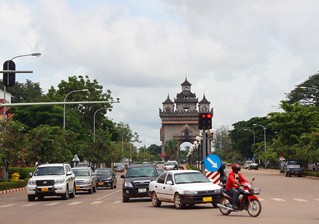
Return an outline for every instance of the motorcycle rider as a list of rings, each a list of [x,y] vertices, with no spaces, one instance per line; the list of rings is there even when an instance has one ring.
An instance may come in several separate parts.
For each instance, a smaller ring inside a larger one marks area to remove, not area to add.
[[[226,185],[226,190],[230,192],[232,195],[232,207],[234,210],[238,209],[238,198],[240,194],[244,194],[246,192],[242,189],[240,189],[240,184],[243,182],[247,182],[247,181],[240,172],[241,168],[240,165],[235,163],[235,164],[232,165],[232,170],[229,174]]]

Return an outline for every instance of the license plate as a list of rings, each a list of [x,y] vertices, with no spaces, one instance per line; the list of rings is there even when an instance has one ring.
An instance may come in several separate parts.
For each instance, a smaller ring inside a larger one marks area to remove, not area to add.
[[[43,192],[47,192],[48,190],[48,188],[41,188],[42,193]]]
[[[212,197],[203,197],[203,202],[212,202]]]
[[[138,189],[138,193],[146,193],[147,191],[147,189]]]
[[[98,182],[99,187],[100,186],[103,186],[104,185],[103,182]]]
[[[76,190],[80,190],[80,187],[78,186],[76,186]]]

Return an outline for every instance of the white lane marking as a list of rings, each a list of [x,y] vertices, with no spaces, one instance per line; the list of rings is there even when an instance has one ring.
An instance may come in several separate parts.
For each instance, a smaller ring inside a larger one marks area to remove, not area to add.
[[[122,191],[123,190],[118,190],[113,192],[109,194],[108,194],[96,199],[96,200],[100,200],[104,198],[114,194]]]
[[[295,200],[299,202],[306,202],[308,201],[300,198],[293,198],[293,200]]]
[[[30,207],[36,205],[36,203],[30,203],[23,205],[23,207]]]
[[[261,201],[267,201],[265,199],[261,198],[258,199]]]
[[[81,201],[77,201],[75,202],[70,203],[67,205],[77,205],[83,202]]]
[[[49,203],[44,206],[52,206],[62,203],[60,202],[51,202],[53,203]]]
[[[12,207],[13,206],[17,204],[6,204],[8,205],[4,205],[0,206],[2,208]]]
[[[313,200],[319,201],[319,199],[315,199]]]
[[[95,201],[89,204],[94,205],[103,203],[103,201]]]
[[[270,198],[275,201],[282,202],[286,200],[279,198],[278,198]]]

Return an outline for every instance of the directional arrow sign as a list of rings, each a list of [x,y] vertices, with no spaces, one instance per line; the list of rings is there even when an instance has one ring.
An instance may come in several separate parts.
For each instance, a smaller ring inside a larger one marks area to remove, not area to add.
[[[211,154],[209,155],[205,158],[204,163],[205,169],[212,172],[217,171],[218,171],[222,164],[222,162],[220,158],[216,155],[215,154]]]

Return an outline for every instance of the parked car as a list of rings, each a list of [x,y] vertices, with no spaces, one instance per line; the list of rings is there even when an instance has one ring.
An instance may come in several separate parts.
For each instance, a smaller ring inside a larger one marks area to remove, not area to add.
[[[221,192],[221,186],[211,183],[209,179],[205,175],[200,172],[196,170],[171,170],[163,172],[155,181],[152,181],[149,185],[149,189],[148,193],[151,198],[153,207],[157,207],[161,206],[161,203],[164,202],[174,203],[175,207],[179,209],[184,208],[187,204],[191,206],[196,204],[209,203],[213,204],[216,208]]]
[[[34,201],[36,197],[40,200],[43,200],[47,196],[61,196],[61,198],[65,200],[69,198],[74,198],[76,193],[75,182],[75,176],[72,170],[70,165],[65,163],[57,163],[53,164],[44,164],[37,166],[31,178],[28,180],[27,187],[28,201]]]
[[[112,170],[111,168],[99,168],[97,169],[96,169],[97,187],[109,187],[112,189],[116,188],[117,186],[117,180],[116,175]]]
[[[284,170],[286,178],[287,177],[292,177],[290,176],[295,175],[299,177],[300,177],[304,175],[304,169],[302,168],[301,167],[298,161],[287,161],[284,166]]]
[[[157,178],[158,174],[155,166],[151,164],[142,164],[138,165],[132,165],[128,167],[126,174],[121,175],[121,178],[124,178],[122,189],[122,198],[123,202],[127,202],[132,198],[137,198],[148,197],[148,193],[149,183]]]
[[[250,165],[248,167],[249,170],[255,169],[253,170],[258,170],[259,166],[257,163],[254,162],[250,163]]]
[[[86,191],[90,194],[96,192],[97,187],[97,183],[96,176],[91,167],[75,167],[71,169],[73,171],[75,175],[76,191]]]
[[[246,169],[249,169],[249,167],[253,162],[254,161],[247,160],[244,165],[245,170]]]
[[[319,162],[315,163],[312,163],[308,164],[308,170],[311,171],[317,171],[319,168]]]
[[[124,172],[125,168],[124,164],[122,163],[117,163],[116,165],[115,163],[113,167],[114,171],[119,172]]]
[[[177,161],[173,160],[171,161],[167,161],[164,165],[164,169],[167,170],[177,170],[179,169],[179,165]]]

